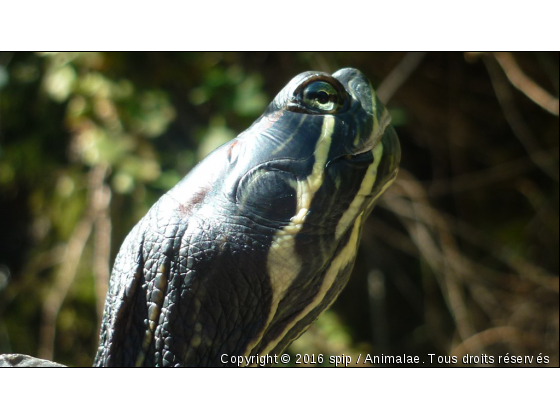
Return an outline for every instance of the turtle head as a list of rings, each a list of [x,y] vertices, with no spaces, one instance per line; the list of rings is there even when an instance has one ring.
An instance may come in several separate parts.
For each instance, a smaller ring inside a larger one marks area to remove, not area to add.
[[[345,231],[360,214],[367,216],[375,200],[396,176],[400,157],[399,141],[390,123],[389,113],[377,97],[370,83],[362,73],[348,67],[333,74],[311,71],[296,76],[277,95],[260,118],[234,141],[230,147],[235,150],[233,162],[236,167],[232,186],[241,209],[280,222],[283,227],[286,222],[299,227],[309,220],[310,227],[317,226],[319,234],[327,230]]]

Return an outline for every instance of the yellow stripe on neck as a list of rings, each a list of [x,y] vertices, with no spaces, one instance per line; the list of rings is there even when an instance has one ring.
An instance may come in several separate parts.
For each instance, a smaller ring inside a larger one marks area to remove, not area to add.
[[[338,240],[344,233],[357,215],[362,209],[365,198],[371,193],[377,177],[377,171],[383,152],[383,145],[381,140],[372,150],[374,160],[369,166],[363,179],[360,188],[349,207],[343,214],[337,225],[335,233],[335,239]]]
[[[328,292],[333,286],[340,273],[350,264],[354,261],[359,241],[363,212],[355,220],[351,235],[347,243],[338,255],[332,260],[326,273],[321,283],[319,290],[313,299],[289,324],[285,326],[285,331],[289,331],[301,320],[305,317],[322,302]],[[285,336],[282,335],[274,341],[270,342],[268,346],[259,353],[263,354],[267,354],[275,348],[276,346]],[[333,302],[337,296],[335,296],[329,304]]]
[[[300,272],[302,265],[301,257],[296,251],[296,245],[295,238],[302,228],[310,208],[314,196],[323,183],[325,175],[325,168],[331,145],[335,121],[333,116],[325,114],[320,136],[316,144],[314,154],[315,161],[311,173],[306,179],[297,181],[293,186],[296,190],[297,206],[295,215],[291,218],[290,223],[276,234],[271,244],[267,264],[267,269],[269,274],[272,292],[271,308],[266,322],[259,336],[249,343],[245,350],[244,355],[249,355],[255,346],[259,343],[273,319],[277,311],[280,302]]]

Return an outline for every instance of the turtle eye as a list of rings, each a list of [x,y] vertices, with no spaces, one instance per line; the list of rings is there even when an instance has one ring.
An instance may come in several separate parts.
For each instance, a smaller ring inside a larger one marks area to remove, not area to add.
[[[343,99],[336,89],[330,84],[324,81],[314,81],[305,87],[302,93],[302,101],[304,105],[312,110],[332,113],[338,110],[343,105]]]

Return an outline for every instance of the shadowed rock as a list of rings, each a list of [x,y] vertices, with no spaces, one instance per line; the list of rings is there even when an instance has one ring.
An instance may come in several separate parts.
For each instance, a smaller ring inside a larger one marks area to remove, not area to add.
[[[33,357],[27,355],[17,354],[5,354],[0,356],[0,367],[66,367],[66,366],[53,362],[46,360]]]

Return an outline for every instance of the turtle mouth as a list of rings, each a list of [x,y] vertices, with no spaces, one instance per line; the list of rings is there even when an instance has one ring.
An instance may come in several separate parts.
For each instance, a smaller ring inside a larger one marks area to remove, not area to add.
[[[342,155],[328,163],[327,167],[331,164],[342,163],[353,166],[357,166],[361,167],[370,165],[374,159],[372,149],[373,151],[373,145],[371,144],[367,147],[362,147],[354,152],[354,153]]]
[[[385,127],[382,127],[382,131],[378,132],[373,132],[367,140],[358,145],[355,149],[343,156],[345,159],[350,160],[363,161],[367,159],[371,160],[371,152],[377,145],[381,140]],[[384,125],[388,125],[388,123]]]
[[[347,160],[351,160],[357,162],[364,162],[366,161],[371,162],[372,158],[372,154],[370,153],[372,150],[371,148],[367,150],[359,153],[348,155],[346,155],[343,157]]]
[[[379,120],[374,120],[374,124],[378,125],[372,130],[372,131],[369,137],[348,154],[344,157],[349,158],[358,158],[363,155],[366,155],[374,149],[382,140],[382,138],[385,133],[386,129],[390,126],[391,120],[390,114],[386,110],[380,115]]]
[[[380,138],[370,138],[356,149],[352,153],[345,156],[347,158],[357,158],[361,156],[365,155],[373,150],[374,146],[378,143],[379,139]]]

